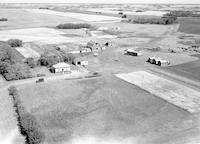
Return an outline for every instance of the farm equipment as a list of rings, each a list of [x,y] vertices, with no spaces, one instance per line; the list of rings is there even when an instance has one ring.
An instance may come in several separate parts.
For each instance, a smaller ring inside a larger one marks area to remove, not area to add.
[[[44,82],[44,78],[41,78],[37,80],[36,83]]]
[[[131,49],[127,49],[124,51],[126,55],[137,56],[141,56],[142,54],[142,53]]]
[[[148,62],[152,64],[154,64],[160,66],[169,65],[170,63],[170,62],[164,59],[162,59],[158,57],[159,58],[155,57],[149,57],[147,61]]]

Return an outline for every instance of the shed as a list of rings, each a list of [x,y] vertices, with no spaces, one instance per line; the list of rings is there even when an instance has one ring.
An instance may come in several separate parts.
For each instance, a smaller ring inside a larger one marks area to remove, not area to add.
[[[75,65],[87,66],[88,65],[88,61],[83,57],[79,57],[77,58],[73,61],[74,66]]]
[[[97,51],[101,50],[101,46],[98,42],[92,41],[90,41],[88,42],[86,47],[91,49],[91,51]]]
[[[71,70],[70,67],[70,65],[64,62],[59,62],[61,63],[58,63],[52,66],[52,72],[57,73],[63,72],[67,72]]]

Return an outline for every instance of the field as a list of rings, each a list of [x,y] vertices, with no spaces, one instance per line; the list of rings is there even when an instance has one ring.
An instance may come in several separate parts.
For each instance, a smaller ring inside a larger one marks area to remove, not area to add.
[[[200,66],[200,60],[195,60],[197,61],[194,61],[182,64],[169,67],[165,68],[165,70],[176,74],[182,76],[189,78],[196,81],[200,81],[200,72],[199,74]]]
[[[80,20],[71,18],[70,17],[66,17],[50,15],[33,13],[30,13],[22,9],[17,9],[11,8],[13,9],[6,8],[1,8],[0,10],[1,16],[6,18],[9,20],[6,22],[1,22],[0,25],[0,30],[13,29],[18,29],[31,28],[44,27],[48,26],[50,27],[54,27],[61,23],[72,22],[80,22]]]
[[[62,36],[62,34],[64,35],[65,33],[54,29],[46,28],[27,28],[29,29],[24,29],[8,30],[4,30],[0,31],[0,40],[5,41],[9,39],[20,39],[24,41],[22,42],[33,42],[47,44],[65,43],[66,42],[74,42],[75,40],[74,38],[66,37]]]
[[[196,127],[197,123],[197,119],[193,116],[185,111],[135,86],[125,82],[112,76],[94,79],[68,81],[64,80],[36,85],[37,84],[32,84],[24,86],[18,86],[22,100],[27,109],[36,116],[40,124],[46,135],[46,143],[50,144],[59,143],[72,144],[85,143],[102,144],[112,142],[119,144],[125,143],[129,144],[134,143],[141,143],[156,144],[172,142],[190,142],[197,139],[198,131]]]
[[[180,32],[192,34],[200,34],[199,23],[200,25],[200,18],[181,18],[179,19],[180,25],[180,27],[178,31]]]
[[[64,12],[66,13],[62,12],[59,12],[50,10],[46,10],[32,9],[26,9],[27,12],[36,13],[40,13],[49,15],[53,15],[65,17],[69,17],[73,18],[78,19],[89,22],[94,22],[109,21],[120,21],[121,19],[122,18],[108,16],[98,15],[84,14],[80,13]]]
[[[21,7],[15,4],[15,8],[0,8],[1,17],[9,18],[7,22],[0,22],[0,40],[5,41],[9,39],[19,39],[23,40],[23,47],[15,48],[22,59],[29,57],[37,58],[46,51],[49,55],[58,54],[60,49],[66,52],[76,51],[80,51],[81,47],[85,47],[88,41],[92,40],[101,44],[109,43],[109,46],[98,52],[98,56],[94,56],[94,53],[80,54],[82,59],[87,60],[89,64],[86,67],[71,65],[72,74],[58,74],[50,73],[47,67],[38,66],[30,70],[33,75],[42,74],[46,74],[42,83],[34,83],[38,78],[7,82],[0,77],[0,140],[9,137],[16,139],[16,144],[22,144],[23,140],[16,128],[16,121],[10,100],[6,89],[8,85],[15,85],[19,91],[20,97],[25,107],[31,114],[35,115],[40,125],[46,136],[44,144],[106,144],[110,143],[119,144],[189,144],[200,143],[200,120],[199,115],[200,105],[199,88],[186,81],[180,79],[178,80],[178,76],[186,78],[199,84],[200,78],[199,70],[200,68],[198,57],[191,55],[194,53],[186,52],[182,49],[177,47],[182,47],[184,42],[194,38],[194,37],[184,38],[189,35],[182,32],[199,33],[198,28],[199,19],[195,18],[191,19],[187,18],[179,19],[181,23],[172,25],[136,24],[121,22],[120,16],[115,14],[120,7],[118,4],[115,8],[108,4],[106,11],[103,7],[100,11],[109,12],[113,14],[99,14],[85,11],[94,7],[85,4],[83,9],[73,5],[52,5],[42,5],[48,7],[53,10],[38,9],[41,5],[35,6],[30,5]],[[136,14],[140,16],[160,16],[166,12],[154,11],[156,6],[143,5],[142,8],[138,5],[132,6],[127,5],[127,14]],[[65,23],[87,23],[92,25],[95,29],[91,30],[87,33],[85,29],[56,29],[56,25]],[[162,67],[148,63],[147,60],[150,57],[158,57],[170,61],[170,66]],[[125,49],[139,50],[143,54],[140,56],[132,56],[124,54]],[[98,73],[101,77],[87,77],[89,71]],[[146,12],[130,12],[140,9],[146,9]],[[164,75],[164,72],[172,74],[173,73],[175,77]],[[101,27],[108,29],[103,31],[95,30]],[[164,71],[159,75],[155,75],[157,70]]]
[[[170,103],[171,103],[179,107],[192,113],[198,113],[200,110],[200,104],[199,106],[200,98],[200,92],[190,88],[174,82],[155,75],[144,71],[137,71],[139,72],[135,72],[126,74],[117,74],[116,76],[128,82],[138,86],[145,90],[146,90],[155,95],[164,99]]]
[[[160,16],[160,17],[167,13],[168,12],[162,11],[147,11],[141,12],[127,11],[120,11],[112,10],[102,9],[98,9],[92,8],[94,9],[88,9],[88,11],[96,12],[107,13],[114,14],[118,14],[119,12],[123,12],[123,14],[131,15],[144,16]]]

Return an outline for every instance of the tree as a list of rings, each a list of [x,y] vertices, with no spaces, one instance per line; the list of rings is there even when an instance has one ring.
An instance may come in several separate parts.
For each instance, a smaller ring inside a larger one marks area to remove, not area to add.
[[[12,47],[22,47],[22,40],[16,39],[10,39],[6,42]]]
[[[45,54],[44,54],[42,55],[41,55],[38,61],[39,65],[44,66],[50,67],[55,64],[59,62],[60,62],[60,60],[58,56],[49,56]]]
[[[125,14],[121,17],[123,18],[127,18],[127,15]]]

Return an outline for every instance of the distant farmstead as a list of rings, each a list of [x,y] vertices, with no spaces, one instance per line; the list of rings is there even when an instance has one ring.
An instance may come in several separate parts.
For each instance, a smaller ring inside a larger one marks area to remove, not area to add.
[[[59,63],[58,63],[52,66],[52,70],[51,71],[55,73],[65,72],[69,72],[71,69],[70,70],[70,65],[66,63],[62,62],[61,62]]]

